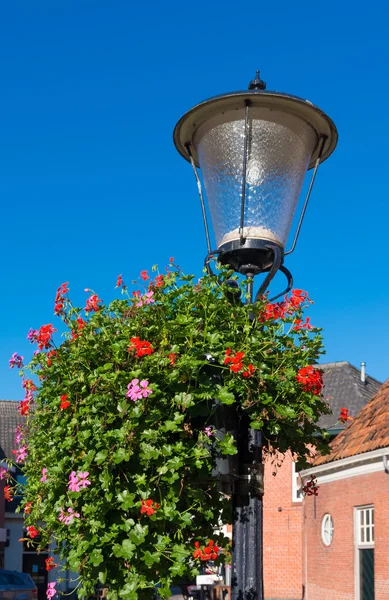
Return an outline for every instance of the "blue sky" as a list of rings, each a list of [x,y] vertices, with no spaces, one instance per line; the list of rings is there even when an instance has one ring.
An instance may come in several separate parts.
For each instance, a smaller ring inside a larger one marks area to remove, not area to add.
[[[53,301],[57,286],[68,280],[76,305],[85,301],[84,287],[93,288],[107,301],[113,298],[117,273],[130,280],[156,262],[163,266],[172,255],[186,271],[200,273],[206,248],[196,188],[189,165],[176,153],[171,133],[178,118],[197,102],[220,93],[245,88],[258,67],[269,88],[305,97],[324,109],[337,124],[340,138],[336,153],[321,167],[296,251],[285,263],[293,271],[296,287],[307,289],[315,302],[310,315],[314,324],[324,327],[327,361],[347,360],[356,365],[366,360],[368,373],[384,381],[389,375],[387,343],[389,336],[388,314],[387,237],[389,214],[385,176],[389,122],[386,109],[388,49],[386,25],[389,11],[383,4],[289,2],[240,4],[229,0],[169,3],[89,0],[3,2],[0,11],[0,193],[2,201],[0,327],[0,398],[17,399],[22,397],[19,378],[7,365],[14,350],[28,357],[32,349],[25,339],[29,328],[53,321]]]

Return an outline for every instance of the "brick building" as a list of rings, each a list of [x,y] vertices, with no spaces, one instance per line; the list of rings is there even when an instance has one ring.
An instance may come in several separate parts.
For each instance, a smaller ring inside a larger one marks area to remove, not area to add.
[[[295,469],[290,452],[283,459],[281,467],[277,469],[277,474],[273,477],[274,467],[269,461],[265,465],[264,526],[264,588],[266,600],[304,600],[308,598],[305,591],[306,583],[304,576],[305,547],[303,543],[303,528],[304,520],[302,496],[300,487],[300,478]],[[332,415],[324,415],[319,422],[320,426],[328,430],[335,438],[346,426],[337,422],[341,407],[347,407],[350,415],[354,417],[378,391],[381,384],[373,378],[367,376],[362,368],[362,372],[347,362],[337,362],[322,365],[324,386],[323,393],[332,410]],[[332,599],[323,596],[323,600],[341,600],[340,597]]]
[[[352,422],[331,442],[331,454],[316,458],[312,467],[301,474],[304,480],[313,475],[317,478],[319,489],[318,496],[306,497],[304,501],[304,525],[303,558],[306,600],[387,600],[389,596],[389,388],[389,379],[369,403],[363,408]]]

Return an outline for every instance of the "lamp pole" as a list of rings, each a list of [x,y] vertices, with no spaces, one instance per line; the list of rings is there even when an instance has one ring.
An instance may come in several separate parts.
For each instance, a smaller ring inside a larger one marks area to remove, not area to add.
[[[337,131],[333,122],[325,113],[308,101],[281,92],[268,92],[257,71],[255,79],[251,81],[248,90],[220,95],[200,103],[184,115],[174,129],[174,142],[178,151],[192,165],[199,193],[207,245],[206,268],[212,273],[211,262],[216,259],[222,264],[245,276],[247,280],[247,303],[251,304],[264,295],[277,271],[283,273],[287,280],[287,288],[269,301],[289,292],[293,284],[292,274],[284,265],[284,257],[294,251],[319,164],[331,155],[337,144]],[[233,510],[233,530],[231,600],[263,600],[263,479],[264,467],[262,457],[263,441],[261,431],[250,429],[250,422],[244,410],[235,414],[235,425],[238,463],[231,475],[231,491]],[[313,170],[290,251],[284,251],[307,170]],[[266,275],[255,296],[253,289],[254,277],[262,273]],[[208,212],[211,218],[216,249],[212,251]],[[198,169],[200,169],[207,197],[207,208]],[[237,287],[237,282],[232,280],[230,288]]]

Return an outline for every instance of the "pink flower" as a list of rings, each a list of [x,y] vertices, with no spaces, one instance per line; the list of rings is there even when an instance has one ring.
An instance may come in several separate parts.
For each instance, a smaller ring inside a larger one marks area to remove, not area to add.
[[[148,387],[150,383],[146,380],[142,380],[140,383],[138,379],[133,379],[128,385],[128,390],[126,396],[135,401],[139,399],[145,398],[154,392]]]
[[[26,445],[22,445],[18,450],[12,450],[12,453],[16,455],[16,462],[19,463],[24,462],[27,456],[28,452],[28,448]]]
[[[43,468],[41,472],[42,476],[40,480],[42,482],[46,482],[47,478],[47,473],[48,469],[47,468]]]
[[[73,470],[69,476],[68,491],[79,492],[80,490],[80,485],[77,474],[74,470]]]
[[[79,518],[80,514],[76,512],[70,507],[67,510],[67,515],[65,511],[64,513],[63,507],[61,507],[59,517],[58,517],[60,521],[65,523],[66,525],[71,523],[74,518]]]
[[[205,426],[204,433],[209,437],[211,437],[213,433],[213,428],[211,426],[207,426],[206,428]]]
[[[49,600],[55,596],[57,592],[55,588],[57,582],[49,582],[47,588],[46,595],[48,600]]]
[[[18,355],[15,351],[9,360],[10,368],[18,367],[16,368],[22,368],[23,366],[23,358],[25,357]]]
[[[147,386],[149,386],[149,382],[147,380],[143,380],[141,381],[140,381],[139,385],[141,389],[141,393],[144,398],[145,398],[152,394],[154,392]]]
[[[72,471],[69,477],[68,491],[80,492],[81,488],[85,488],[92,483],[87,478],[90,473],[86,471],[84,472],[79,472],[78,474],[74,471]]]
[[[7,479],[9,475],[9,471],[6,468],[0,467],[0,480],[2,480]]]
[[[79,480],[79,484],[80,484],[82,488],[86,488],[89,485],[91,485],[91,481],[87,479],[89,472],[85,471],[86,472],[79,472],[78,474]]]
[[[154,292],[152,291],[150,291],[143,296],[143,300],[145,305],[148,305],[155,302],[154,297],[153,299]]]
[[[24,432],[20,424],[16,426],[15,433],[15,442],[18,446],[19,445],[23,442],[24,438]]]

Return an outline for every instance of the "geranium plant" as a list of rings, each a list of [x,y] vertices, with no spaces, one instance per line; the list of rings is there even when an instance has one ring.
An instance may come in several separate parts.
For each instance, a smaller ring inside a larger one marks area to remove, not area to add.
[[[216,458],[236,454],[236,441],[231,433],[218,437],[214,417],[222,405],[230,405],[250,416],[251,427],[262,430],[271,452],[293,450],[302,467],[307,461],[307,444],[318,445],[318,418],[329,409],[321,397],[321,371],[314,366],[322,349],[321,333],[301,314],[310,301],[306,293],[296,289],[280,303],[270,305],[265,298],[252,306],[233,299],[226,281],[235,275],[223,269],[215,276],[205,274],[198,282],[171,263],[165,275],[143,271],[133,292],[118,277],[117,286],[123,296],[107,305],[90,289],[84,309],[72,305],[67,284],[62,284],[56,294],[54,311],[67,328],[62,343],[55,343],[56,329],[52,323],[30,331],[27,338],[38,346],[28,367],[22,367],[22,357],[14,354],[11,367],[20,367],[25,397],[20,404],[20,413],[27,416],[26,423],[18,432],[19,451],[27,481],[22,496],[30,544],[40,549],[53,541],[67,568],[79,573],[78,594],[88,597],[97,582],[108,587],[108,598],[130,600],[154,598],[156,588],[161,598],[169,598],[171,583],[196,575],[200,565],[206,561],[223,562],[229,550],[228,539],[216,531],[222,523],[231,522],[231,501],[219,491],[217,480],[212,477]],[[48,598],[56,594],[53,582],[48,590]],[[245,297],[246,282],[239,284]],[[208,368],[212,356],[212,371]]]

